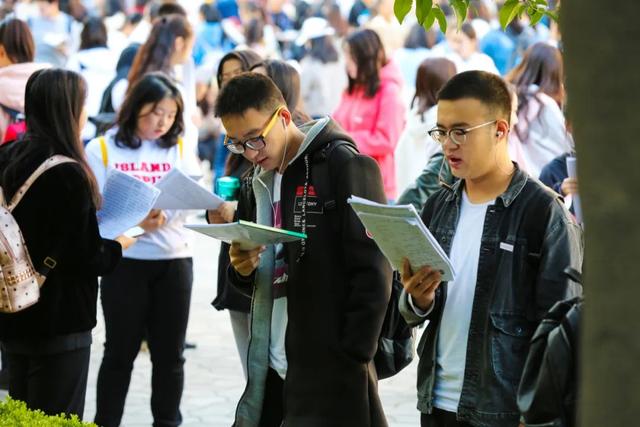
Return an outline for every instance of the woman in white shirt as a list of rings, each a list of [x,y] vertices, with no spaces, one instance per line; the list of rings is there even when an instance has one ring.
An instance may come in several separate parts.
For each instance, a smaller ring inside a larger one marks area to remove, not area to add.
[[[513,125],[509,137],[509,148],[512,159],[516,161],[520,167],[534,177],[538,177],[543,167],[559,155],[573,150],[573,144],[565,126],[565,120],[562,110],[565,95],[563,84],[564,79],[562,55],[557,48],[546,43],[541,42],[533,45],[526,51],[522,61],[505,79],[514,85],[518,96],[517,125]]]
[[[187,230],[183,226],[186,216],[184,211],[154,211],[139,225],[145,232],[132,247],[123,253],[123,259],[113,273],[104,277],[101,283],[101,298],[105,319],[106,339],[104,353],[97,384],[97,411],[95,421],[100,426],[118,426],[121,420],[134,361],[138,353],[142,339],[146,336],[153,364],[151,408],[156,425],[178,425],[180,421],[179,407],[184,383],[183,352],[189,312],[192,283],[192,252]],[[182,115],[184,106],[179,90],[169,77],[161,73],[149,73],[133,85],[118,114],[117,127],[107,132],[105,136],[92,140],[86,147],[88,160],[100,186],[104,185],[108,170],[113,168],[153,185],[173,168],[180,168],[190,176],[198,163],[193,152],[183,148],[181,136],[184,129]]]
[[[485,54],[480,52],[478,48],[478,39],[473,25],[467,22],[463,24],[459,32],[455,26],[447,30],[447,41],[454,53],[449,56],[449,59],[453,60],[459,73],[466,71],[477,70],[489,72],[498,75],[500,74],[492,58]]]
[[[445,58],[428,58],[419,65],[416,76],[415,92],[408,115],[405,128],[399,139],[395,154],[397,187],[401,192],[418,177],[431,157],[437,152],[441,150],[440,145],[428,135],[428,131],[435,127],[437,118],[437,94],[447,81],[456,74],[456,67],[453,62]]]
[[[198,116],[195,89],[195,74],[193,61],[191,55],[195,39],[192,27],[186,17],[178,14],[163,16],[155,20],[150,34],[147,40],[139,49],[132,65],[127,79],[120,80],[112,89],[112,102],[114,109],[118,110],[129,91],[129,87],[149,72],[160,71],[170,76],[175,80],[184,102],[183,122],[185,127],[184,139],[187,146],[195,153],[197,149],[198,132],[196,121]]]
[[[116,74],[116,65],[118,57],[107,47],[107,29],[101,18],[94,17],[87,19],[81,34],[81,42],[79,51],[71,56],[67,62],[66,68],[79,73],[84,77],[88,84],[88,91],[85,103],[87,112],[90,117],[96,116],[99,112],[103,94],[109,84]],[[95,136],[96,128],[92,123],[87,122],[82,131],[82,139],[87,141]]]

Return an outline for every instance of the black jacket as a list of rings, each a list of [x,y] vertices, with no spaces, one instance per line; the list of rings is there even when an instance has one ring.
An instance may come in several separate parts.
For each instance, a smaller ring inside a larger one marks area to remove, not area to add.
[[[286,169],[282,179],[281,202],[283,228],[300,232],[305,219],[307,238],[303,257],[301,243],[284,244],[289,278],[287,283],[288,321],[286,336],[286,349],[288,368],[285,384],[284,426],[327,427],[387,426],[377,391],[377,379],[372,361],[390,296],[391,268],[373,240],[367,237],[363,226],[346,201],[349,196],[356,195],[380,202],[386,201],[378,166],[372,158],[355,154],[346,147],[337,147],[330,156],[331,188],[322,188],[317,172],[328,158],[320,153],[330,141],[343,140],[352,141],[333,121],[329,121],[318,135]],[[252,311],[248,385],[238,407],[235,426],[256,426],[264,393],[264,381],[268,364],[269,321],[272,303],[270,289],[272,277],[268,272],[269,256],[266,251],[264,261],[252,277],[242,277],[230,267],[230,277],[234,285],[249,291],[255,284]],[[238,211],[241,218],[255,220],[255,198],[241,196]],[[305,184],[307,189],[306,215],[301,214]],[[253,180],[254,193],[259,194],[257,178]],[[307,133],[313,122],[301,129]]]
[[[572,267],[580,272],[582,263],[582,248],[581,229],[571,218],[558,196],[517,168],[508,188],[487,210],[482,234],[476,284],[473,302],[463,385],[457,414],[459,420],[481,427],[517,427],[520,416],[516,402],[516,392],[529,347],[529,342],[539,322],[550,308],[558,301],[581,294],[581,286],[568,280],[564,272],[565,268]],[[400,301],[400,310],[409,324],[414,325],[430,320],[418,348],[420,359],[418,370],[418,409],[424,413],[431,413],[433,409],[438,335],[441,319],[446,304],[447,282],[437,288],[433,309],[426,318],[417,316],[408,305],[407,294],[403,292]],[[457,227],[464,181],[457,181],[451,189],[443,188],[428,199],[422,214],[422,219],[444,250],[449,254]]]
[[[102,239],[99,235],[95,210],[83,171],[78,164],[67,163],[52,168],[38,178],[12,213],[22,232],[31,258],[36,268],[41,266],[45,257],[50,256],[57,261],[57,266],[49,274],[42,288],[39,302],[21,312],[10,314],[0,314],[0,340],[11,340],[27,338],[44,338],[89,331],[96,325],[97,276],[110,272],[121,257],[121,246],[118,242]],[[20,170],[18,178],[5,187],[5,196],[9,200],[20,186],[43,161],[52,155],[48,148],[43,146]],[[23,149],[22,145],[36,142],[21,141],[0,148],[0,171],[6,167],[18,151]]]

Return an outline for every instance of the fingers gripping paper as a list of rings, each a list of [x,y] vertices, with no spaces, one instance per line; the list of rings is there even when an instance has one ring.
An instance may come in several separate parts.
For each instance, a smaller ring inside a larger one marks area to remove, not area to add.
[[[429,266],[442,272],[442,281],[452,281],[455,277],[455,272],[448,257],[437,241],[424,224],[415,208],[411,205],[388,206],[361,198],[352,196],[348,201],[369,233],[395,270],[402,271],[402,263],[404,258],[408,259],[414,272],[424,266]]]
[[[158,189],[115,169],[109,169],[103,191],[103,205],[97,214],[100,233],[103,238],[113,239],[121,235],[131,228],[139,224],[148,215],[160,193]]]

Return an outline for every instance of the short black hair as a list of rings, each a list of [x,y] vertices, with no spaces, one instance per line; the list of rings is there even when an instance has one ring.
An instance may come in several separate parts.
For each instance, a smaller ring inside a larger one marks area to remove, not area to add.
[[[242,115],[247,111],[252,108],[262,112],[272,113],[277,108],[286,104],[282,94],[273,81],[268,77],[261,74],[250,72],[246,72],[239,75],[228,81],[222,88],[216,100],[215,109],[215,116],[220,117],[235,115]]]
[[[503,116],[506,121],[510,123],[511,109],[511,96],[506,82],[500,77],[494,74],[488,72],[475,70],[460,73],[451,78],[443,87],[438,95],[438,101],[454,101],[462,99],[476,99],[488,107],[491,111]]]

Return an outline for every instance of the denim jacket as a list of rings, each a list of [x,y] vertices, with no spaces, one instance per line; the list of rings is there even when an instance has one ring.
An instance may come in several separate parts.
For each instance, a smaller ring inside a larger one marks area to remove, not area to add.
[[[458,419],[476,426],[497,427],[516,427],[519,421],[516,393],[528,350],[530,339],[543,315],[557,301],[581,294],[581,286],[568,280],[562,272],[568,267],[582,269],[582,230],[572,219],[559,197],[521,170],[517,169],[508,188],[487,210],[481,241],[476,287],[473,302],[463,383],[457,414]],[[442,283],[437,290],[433,307],[427,318],[416,315],[409,305],[406,292],[400,298],[400,311],[411,326],[430,320],[418,348],[420,359],[418,370],[418,409],[423,413],[431,413],[433,409],[436,366],[436,352],[439,328],[447,293],[447,283]],[[451,189],[443,188],[428,199],[421,218],[445,251],[449,253],[458,222],[464,181],[455,182]],[[545,207],[544,212],[534,212],[537,206]]]

